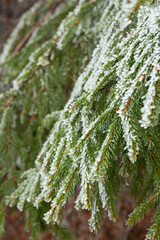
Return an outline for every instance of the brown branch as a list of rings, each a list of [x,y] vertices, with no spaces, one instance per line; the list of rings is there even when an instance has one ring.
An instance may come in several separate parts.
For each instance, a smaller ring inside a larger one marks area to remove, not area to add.
[[[143,212],[146,216],[145,212],[146,208],[150,207],[149,206],[155,199],[156,198],[160,195],[158,194],[155,195],[148,198],[148,203],[147,201],[145,209],[142,210],[142,212],[140,212],[135,216],[131,217],[129,222],[130,222],[131,225],[133,225],[136,218],[138,223],[139,222],[138,219],[139,217],[142,213]],[[142,216],[141,219],[140,221],[142,221]]]
[[[152,152],[148,150],[148,152],[151,158],[152,159],[155,166],[159,175],[160,175],[160,170],[159,170],[154,158],[154,156]]]
[[[109,147],[110,141],[111,141],[115,131],[117,125],[118,119],[118,117],[114,128],[111,135],[109,137],[109,143],[108,143],[106,148],[105,151],[104,151],[100,161],[97,167],[96,172],[96,174],[99,170],[101,164],[105,157],[107,151]],[[107,165],[108,167],[108,164]]]
[[[31,29],[23,38],[20,42],[16,47],[13,52],[13,57],[16,54],[23,48],[30,38],[35,30],[43,24],[43,23],[54,10],[63,2],[63,0],[59,0],[54,3],[52,5],[50,9],[43,17],[43,18],[38,21]]]
[[[77,169],[76,167],[71,178],[67,186],[65,191],[67,192],[68,189],[76,173]],[[59,199],[57,204],[55,208],[53,210],[51,215],[53,216],[60,202],[65,194],[63,193]]]
[[[158,88],[158,81],[156,81],[155,88],[155,96],[154,94],[152,106],[156,105],[155,104],[156,96],[158,92],[157,90]],[[154,110],[155,108],[152,108],[151,113],[149,118],[151,121],[153,116]]]
[[[127,111],[127,109],[130,103],[131,100],[131,96],[128,100],[124,110],[123,109],[122,115],[124,115]]]
[[[63,156],[64,150],[63,151],[57,164],[55,167],[55,169],[58,169],[59,166]],[[47,185],[49,186],[53,180],[54,177],[56,173],[54,173],[51,178],[51,179],[48,183]],[[64,148],[65,150],[65,145]]]
[[[136,12],[140,7],[140,6],[144,4],[146,0],[142,0],[141,2],[137,4],[138,5],[134,8],[133,12]]]
[[[157,237],[159,233],[160,226],[159,226],[156,232],[155,236],[153,240],[158,240]]]

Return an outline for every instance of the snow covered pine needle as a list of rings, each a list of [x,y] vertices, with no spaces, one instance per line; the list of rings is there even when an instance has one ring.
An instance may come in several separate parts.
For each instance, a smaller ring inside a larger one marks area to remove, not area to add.
[[[67,201],[79,186],[80,190],[75,205],[76,209],[86,209],[91,211],[91,217],[89,221],[90,230],[97,232],[101,226],[104,211],[107,211],[109,218],[115,222],[118,215],[116,204],[120,191],[126,183],[127,178],[133,193],[137,198],[138,204],[126,223],[130,225],[135,224],[153,209],[153,222],[145,239],[160,239],[160,126],[160,4],[159,0],[105,0],[79,0],[59,1],[49,0],[38,2],[22,16],[17,26],[9,38],[0,57],[0,69],[1,73],[0,88],[0,176],[3,180],[1,186],[1,205],[8,204],[12,206],[16,204],[19,210],[25,209],[27,218],[32,226],[32,239],[36,239],[39,233],[45,227],[51,229],[59,239],[71,239],[71,234],[60,225],[62,210]],[[2,212],[0,232],[3,233],[4,217],[4,212]]]

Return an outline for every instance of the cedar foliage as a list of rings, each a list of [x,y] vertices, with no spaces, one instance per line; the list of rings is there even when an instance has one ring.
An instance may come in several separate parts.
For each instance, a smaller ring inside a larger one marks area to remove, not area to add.
[[[106,210],[110,219],[116,221],[117,215],[116,202],[123,186],[129,182],[132,196],[137,199],[137,206],[128,219],[127,224],[132,225],[143,219],[150,210],[154,210],[153,222],[145,239],[160,239],[160,207],[159,203],[160,165],[160,123],[159,119],[160,109],[160,9],[159,0],[105,0],[68,0],[49,0],[38,2],[22,16],[17,26],[6,43],[0,58],[0,73],[1,77],[0,86],[0,169],[1,184],[0,189],[1,199],[0,218],[1,222],[0,229],[1,234],[4,228],[5,205],[14,206],[16,203],[19,210],[25,209],[29,230],[32,224],[31,239],[37,239],[38,233],[49,227],[59,239],[71,239],[71,233],[59,225],[63,208],[79,184],[81,190],[75,204],[76,209],[86,209],[91,211],[91,217],[89,221],[90,230],[96,232],[100,228],[104,210]]]

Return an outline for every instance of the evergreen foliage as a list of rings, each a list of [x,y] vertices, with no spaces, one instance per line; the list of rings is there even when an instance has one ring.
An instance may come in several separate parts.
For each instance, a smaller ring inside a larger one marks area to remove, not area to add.
[[[0,232],[3,233],[4,219],[5,213],[4,208],[5,204],[12,206],[16,204],[19,210],[25,209],[29,230],[32,224],[32,234],[31,239],[37,239],[38,233],[45,228],[50,228],[59,239],[72,239],[71,233],[59,225],[63,208],[79,184],[81,189],[74,206],[78,209],[86,209],[91,211],[91,218],[89,222],[90,230],[95,232],[99,229],[104,210],[106,210],[110,219],[116,221],[117,215],[116,202],[123,186],[129,181],[131,186],[131,194],[137,198],[137,207],[126,222],[130,225],[135,224],[145,216],[151,209],[155,210],[152,224],[145,239],[160,239],[160,207],[159,203],[160,169],[160,80],[160,5],[159,0],[105,0],[72,0],[66,1],[58,0],[38,1],[26,14],[24,14],[6,44],[0,58],[1,79],[0,84],[0,174],[1,182],[0,191],[1,199],[0,222]]]

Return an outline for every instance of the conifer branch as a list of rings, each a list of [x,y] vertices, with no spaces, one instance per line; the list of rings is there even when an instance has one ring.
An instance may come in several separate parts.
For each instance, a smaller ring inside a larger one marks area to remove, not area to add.
[[[105,1],[99,0],[92,1],[82,0],[65,1],[61,0],[52,0],[46,3],[42,1],[35,4],[21,19],[5,46],[0,58],[1,81],[0,86],[0,169],[6,169],[0,172],[0,176],[6,176],[3,182],[7,185],[15,179],[14,185],[1,196],[2,200],[11,206],[16,204],[21,211],[24,209],[30,213],[35,206],[38,219],[32,219],[34,225],[43,221],[46,228],[51,228],[47,224],[52,222],[59,223],[61,212],[67,201],[75,191],[77,184],[81,188],[76,201],[76,208],[91,210],[91,216],[89,223],[91,231],[97,232],[101,225],[104,210],[106,210],[110,219],[115,221],[117,217],[116,203],[122,187],[127,183],[126,178],[132,175],[132,192],[139,195],[139,204],[130,216],[128,221],[129,225],[135,224],[145,216],[151,209],[155,210],[152,224],[146,237],[147,240],[159,239],[159,230],[160,214],[159,203],[160,149],[159,145],[160,131],[159,117],[160,111],[160,86],[159,82],[160,66],[160,33],[159,29],[160,11],[160,5],[158,1],[122,0]],[[56,225],[60,232],[61,227]],[[22,178],[18,177],[22,174]]]
[[[43,23],[48,17],[59,5],[60,4],[65,0],[59,0],[55,2],[54,2],[48,11],[43,17],[43,18],[36,23],[28,33],[27,33],[16,47],[13,52],[13,55],[17,54],[23,47],[28,41],[29,39],[32,35],[35,30],[43,24]]]

